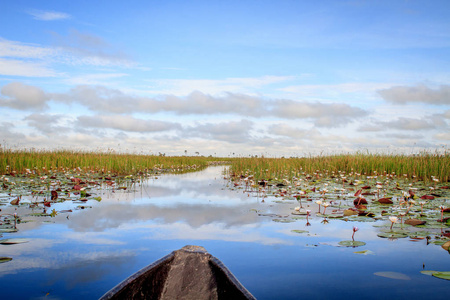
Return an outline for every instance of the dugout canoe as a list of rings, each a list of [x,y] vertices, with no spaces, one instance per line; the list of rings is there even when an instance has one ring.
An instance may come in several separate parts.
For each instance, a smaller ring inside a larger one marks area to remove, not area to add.
[[[160,300],[173,299],[193,299],[197,300],[210,299],[256,299],[237,279],[220,260],[208,253],[203,247],[188,245],[169,254],[137,272],[126,279],[102,296],[99,300],[116,299],[156,299]]]

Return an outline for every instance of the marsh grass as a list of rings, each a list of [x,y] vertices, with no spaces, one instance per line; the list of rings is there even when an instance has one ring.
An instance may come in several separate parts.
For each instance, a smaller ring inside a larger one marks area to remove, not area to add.
[[[60,150],[49,151],[32,149],[28,150],[15,150],[0,148],[0,174],[5,174],[13,172],[22,173],[27,169],[38,173],[79,168],[84,171],[97,172],[111,172],[119,174],[135,174],[141,172],[167,171],[174,172],[183,172],[199,170],[216,161],[231,163],[230,174],[237,176],[245,176],[252,175],[256,180],[277,178],[289,180],[300,175],[345,176],[358,173],[364,175],[395,175],[425,181],[438,180],[442,183],[450,181],[450,156],[447,152],[443,154],[423,152],[418,155],[392,155],[361,153],[303,157],[299,158],[269,158],[261,157],[239,158],[222,158],[198,156],[164,156],[133,154],[121,154],[110,152],[101,152],[97,151],[87,152]]]
[[[51,171],[64,171],[68,169],[79,169],[84,171],[97,172],[110,172],[124,175],[142,172],[166,171],[175,172],[182,172],[199,170],[210,164],[213,159],[199,156],[198,157],[186,156],[171,157],[150,155],[126,154],[122,154],[98,152],[83,152],[62,150],[58,151],[22,150],[20,151],[5,149],[0,149],[0,174],[5,174],[13,172],[24,173],[27,169],[34,173],[45,173]]]
[[[230,169],[230,173],[236,176],[245,176],[252,175],[256,180],[277,178],[290,180],[291,178],[306,174],[313,176],[319,174],[333,176],[345,176],[357,173],[363,175],[371,176],[384,175],[390,175],[426,181],[430,181],[434,178],[442,182],[448,182],[450,178],[450,157],[449,153],[439,154],[424,152],[417,155],[390,155],[359,153],[353,154],[344,154],[324,156],[313,156],[305,158],[242,158],[234,160]]]

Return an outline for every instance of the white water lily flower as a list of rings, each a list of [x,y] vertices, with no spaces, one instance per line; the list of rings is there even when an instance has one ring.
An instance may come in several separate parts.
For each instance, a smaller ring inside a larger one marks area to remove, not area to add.
[[[392,223],[396,223],[398,220],[398,218],[394,216],[390,216],[389,219]]]

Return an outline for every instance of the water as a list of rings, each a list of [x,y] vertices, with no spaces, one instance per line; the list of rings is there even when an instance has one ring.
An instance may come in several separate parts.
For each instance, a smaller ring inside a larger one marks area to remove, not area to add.
[[[202,172],[180,175],[165,175],[136,187],[134,191],[103,191],[101,203],[92,199],[83,205],[93,207],[59,214],[54,218],[42,217],[33,222],[19,224],[17,233],[3,233],[3,238],[27,238],[30,242],[13,245],[0,245],[0,257],[13,257],[11,262],[0,264],[0,299],[97,299],[128,276],[172,251],[189,244],[202,246],[224,263],[247,289],[258,299],[296,299],[309,297],[316,299],[341,299],[354,298],[375,299],[386,298],[447,299],[450,285],[448,281],[421,274],[422,270],[450,271],[450,254],[439,246],[426,243],[425,239],[414,243],[407,238],[392,240],[376,237],[379,230],[373,223],[355,223],[332,219],[325,225],[319,217],[309,218],[310,226],[306,226],[306,218],[289,223],[274,222],[270,216],[259,216],[258,213],[288,215],[298,203],[279,204],[270,199],[262,200],[242,191],[228,189],[222,174],[223,167],[211,167]],[[355,237],[367,245],[357,248],[339,247],[338,242],[351,239],[353,225],[360,228]],[[374,275],[380,272],[398,272],[407,279],[396,279]],[[75,206],[67,201],[51,206],[58,211]],[[369,249],[373,254],[365,255],[353,253]],[[295,233],[290,230],[307,230],[309,233]],[[12,208],[3,207],[2,214]]]

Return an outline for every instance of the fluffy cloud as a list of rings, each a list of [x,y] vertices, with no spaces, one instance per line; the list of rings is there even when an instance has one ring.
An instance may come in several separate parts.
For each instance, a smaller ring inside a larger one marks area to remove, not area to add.
[[[39,114],[35,113],[28,116],[23,119],[28,122],[28,125],[47,135],[52,134],[62,134],[69,131],[69,127],[58,126],[59,121],[64,117],[61,115],[43,114]]]
[[[0,106],[9,107],[20,110],[42,110],[48,107],[47,102],[50,98],[44,91],[39,88],[18,82],[14,82],[6,85],[2,87],[1,91],[0,102]]]
[[[267,130],[269,134],[276,134],[274,135],[284,136],[296,139],[302,139],[306,137],[308,135],[309,131],[296,128],[293,127],[287,124],[275,124],[270,126],[269,126]]]
[[[211,140],[216,140],[223,141],[231,143],[245,143],[251,140],[250,130],[252,130],[253,122],[246,120],[242,120],[240,121],[236,121],[213,123],[198,124],[198,125],[186,128],[184,132],[188,137],[197,137],[206,139]]]
[[[305,102],[299,102],[291,100],[276,100],[273,109],[273,114],[281,118],[296,119],[306,119],[310,118],[315,119],[315,125],[321,127],[339,127],[348,124],[353,120],[367,115],[368,114],[365,110],[342,103],[334,103],[328,104],[317,102],[313,103]]]
[[[384,123],[386,124],[384,125],[388,128],[404,130],[426,130],[435,128],[435,125],[423,119],[419,119],[407,118],[402,117],[397,120]]]
[[[132,132],[155,132],[171,130],[176,129],[181,129],[181,125],[177,123],[159,121],[151,120],[144,120],[135,118],[131,116],[102,116],[98,115],[96,116],[79,116],[77,124],[81,127],[108,128],[125,131]]]
[[[450,105],[450,85],[442,85],[437,89],[432,89],[422,84],[420,85],[410,87],[406,86],[397,86],[382,90],[378,91],[379,95],[385,100],[397,104],[405,104],[414,102],[418,103],[422,103],[440,105]]]
[[[270,99],[242,94],[228,93],[221,96],[213,96],[196,91],[185,97],[181,97],[170,95],[165,95],[153,98],[128,95],[118,90],[100,86],[81,85],[71,89],[69,93],[53,95],[53,99],[68,103],[79,103],[96,112],[119,113],[131,113],[135,112],[146,113],[169,112],[179,115],[190,115],[194,114],[209,115],[229,114],[255,118],[270,117],[276,117],[284,119],[315,119],[315,125],[321,127],[338,127],[349,123],[355,119],[365,116],[369,113],[360,108],[340,103],[323,103],[317,102],[313,103],[280,99]]]
[[[10,141],[14,142],[22,140],[25,138],[25,134],[13,131],[14,126],[15,127],[13,123],[7,122],[3,122],[1,123],[0,124],[0,132],[1,138],[0,143],[2,143]]]

